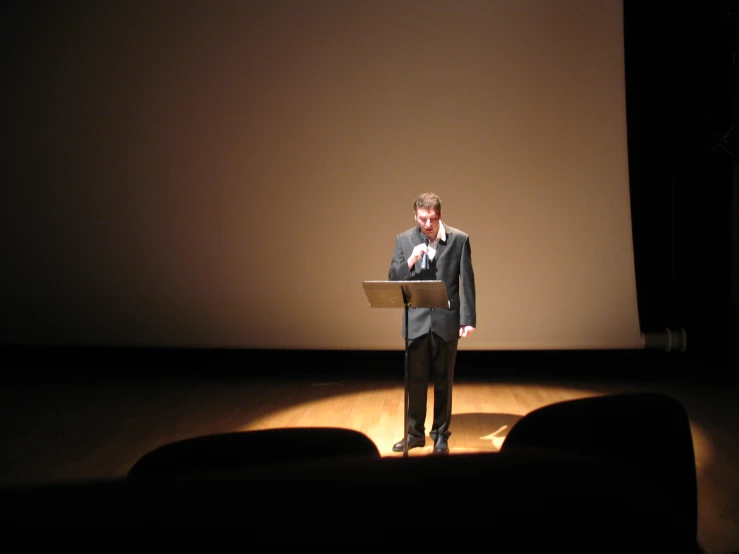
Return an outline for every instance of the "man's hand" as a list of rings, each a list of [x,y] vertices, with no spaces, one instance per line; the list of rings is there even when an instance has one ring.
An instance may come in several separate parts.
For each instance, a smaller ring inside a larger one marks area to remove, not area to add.
[[[408,258],[408,263],[409,269],[412,269],[416,262],[422,258],[423,254],[428,252],[428,247],[423,242],[415,247],[409,259]]]
[[[476,328],[472,326],[461,326],[459,330],[459,334],[460,338],[464,338],[469,336],[473,333],[475,332]]]

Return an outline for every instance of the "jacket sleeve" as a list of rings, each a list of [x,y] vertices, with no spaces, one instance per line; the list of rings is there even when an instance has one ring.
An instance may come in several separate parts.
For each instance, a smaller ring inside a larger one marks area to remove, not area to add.
[[[468,236],[463,247],[460,261],[461,299],[460,325],[476,327],[476,300],[475,281],[471,255],[471,247],[469,238]]]
[[[395,250],[391,264],[388,273],[388,280],[394,281],[407,280],[413,279],[414,273],[408,266],[407,259],[403,251],[401,237],[397,235],[396,239]]]

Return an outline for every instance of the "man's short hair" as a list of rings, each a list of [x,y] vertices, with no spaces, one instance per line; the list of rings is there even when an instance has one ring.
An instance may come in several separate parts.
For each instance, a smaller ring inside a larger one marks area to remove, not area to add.
[[[414,212],[416,212],[420,209],[429,210],[435,210],[438,214],[441,210],[441,199],[437,194],[429,192],[420,194],[414,201]]]

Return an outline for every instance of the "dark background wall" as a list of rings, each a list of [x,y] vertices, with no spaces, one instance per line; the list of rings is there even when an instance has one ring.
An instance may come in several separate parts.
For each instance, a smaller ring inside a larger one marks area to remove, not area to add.
[[[737,264],[737,239],[732,240],[738,213],[734,195],[737,161],[736,101],[737,1],[716,1],[686,4],[652,3],[625,0],[625,49],[629,156],[636,272],[640,321],[644,333],[685,327],[688,337],[686,354],[699,359],[724,360],[736,355],[736,273],[732,279],[732,263]]]

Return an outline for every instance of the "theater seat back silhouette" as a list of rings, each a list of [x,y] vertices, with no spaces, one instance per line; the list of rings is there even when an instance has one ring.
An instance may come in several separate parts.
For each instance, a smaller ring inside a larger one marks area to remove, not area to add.
[[[186,439],[161,446],[142,456],[129,471],[127,480],[209,476],[224,474],[233,475],[250,468],[339,458],[354,459],[380,459],[381,455],[375,444],[365,435],[357,431],[347,429],[321,427],[317,428],[282,428],[211,435]]]
[[[500,449],[501,454],[514,451],[541,450],[570,452],[590,456],[606,457],[624,464],[641,476],[644,482],[659,488],[668,497],[688,541],[697,541],[697,481],[694,448],[688,415],[682,404],[670,396],[658,393],[639,393],[610,395],[572,400],[549,405],[533,411],[522,418],[513,426]]]

